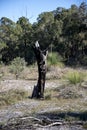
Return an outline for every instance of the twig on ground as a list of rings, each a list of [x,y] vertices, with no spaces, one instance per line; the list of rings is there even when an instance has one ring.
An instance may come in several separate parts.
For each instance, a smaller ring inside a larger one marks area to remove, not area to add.
[[[45,128],[57,125],[62,125],[62,122],[55,122],[48,125],[45,125],[45,126],[38,124],[33,125],[36,126],[40,127]]]
[[[22,120],[31,119],[41,122],[41,119],[40,119],[33,117],[29,116],[31,117],[23,117],[21,118]]]

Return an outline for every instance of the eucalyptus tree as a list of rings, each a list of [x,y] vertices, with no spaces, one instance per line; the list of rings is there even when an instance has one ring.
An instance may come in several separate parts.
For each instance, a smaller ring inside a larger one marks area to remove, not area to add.
[[[54,16],[52,12],[44,12],[40,14],[37,19],[37,23],[35,27],[36,27],[35,30],[34,36],[35,35],[36,36],[36,40],[38,40],[38,38],[41,44],[41,47],[42,45],[44,49],[45,48],[51,43],[52,36],[50,31],[52,31],[50,29],[52,24],[54,21]]]
[[[3,62],[8,63],[12,60],[13,60],[14,57],[16,57],[16,44],[18,40],[18,35],[20,34],[21,30],[21,29],[18,25],[8,18],[4,17],[3,16],[0,20],[0,44],[1,48],[2,60]]]
[[[67,14],[63,16],[63,33],[62,31],[63,37],[63,41],[64,45],[63,43],[65,49],[64,50],[65,56],[68,62],[69,60],[70,64],[72,61],[75,63],[79,61],[79,63],[81,59],[84,54],[84,48],[86,41],[86,36],[87,24],[86,20],[87,22],[87,16],[86,18],[87,12],[86,14],[87,8],[84,7],[87,7],[85,4],[81,4],[78,8],[76,5],[72,5],[70,9],[66,10],[68,12],[63,14]],[[83,17],[83,21],[82,19]],[[83,14],[85,15],[82,15]]]
[[[28,21],[30,20],[25,17],[20,17],[18,21],[17,20],[17,24],[21,26],[22,32],[20,35],[19,40],[19,49],[20,55],[18,56],[24,57],[26,61],[30,62],[29,61],[29,55],[30,45],[32,41],[32,24]]]

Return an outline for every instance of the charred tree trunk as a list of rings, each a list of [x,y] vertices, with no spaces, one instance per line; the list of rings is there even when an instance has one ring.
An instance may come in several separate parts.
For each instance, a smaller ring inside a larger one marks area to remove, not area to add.
[[[38,68],[38,79],[36,87],[35,85],[32,93],[32,98],[44,98],[44,91],[45,85],[46,71],[46,64],[47,52],[49,51],[45,50],[43,51],[41,50],[38,42],[37,41],[33,47],[34,52],[36,57]]]

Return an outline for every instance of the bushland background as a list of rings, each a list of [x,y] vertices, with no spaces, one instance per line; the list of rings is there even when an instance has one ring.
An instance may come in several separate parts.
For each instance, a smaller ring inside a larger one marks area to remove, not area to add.
[[[49,129],[49,124],[51,130],[55,128],[56,129],[64,129],[82,130],[87,129],[87,6],[84,1],[80,6],[73,5],[68,9],[58,7],[58,8],[50,12],[44,12],[39,15],[36,23],[31,24],[28,18],[24,17],[20,17],[16,23],[10,19],[3,17],[0,20],[0,129],[22,129]],[[42,49],[48,48],[47,69],[47,74],[46,78],[45,99],[43,100],[36,100],[30,98],[32,93],[33,88],[37,81],[38,73],[36,61],[34,53],[32,49],[32,45],[38,40],[39,43]],[[56,126],[52,126],[56,123]]]

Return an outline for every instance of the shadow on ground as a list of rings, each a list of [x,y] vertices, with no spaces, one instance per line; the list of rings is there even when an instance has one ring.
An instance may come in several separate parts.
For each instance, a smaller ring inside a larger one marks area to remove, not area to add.
[[[68,119],[73,120],[86,121],[87,121],[87,111],[85,112],[50,112],[38,114],[37,116],[40,116],[38,117],[43,116],[41,117],[45,116],[53,120],[53,119],[57,119],[68,120],[66,119],[70,120]]]
[[[47,113],[39,114],[32,115],[35,117],[29,118],[28,114],[27,117],[22,117],[15,119],[13,119],[5,125],[0,125],[0,130],[50,130],[48,129],[53,130],[86,130],[87,128],[87,112],[81,112],[83,113],[75,112],[59,112],[59,113],[57,112],[53,113],[55,112],[51,112]],[[63,122],[61,123],[63,124],[57,125],[52,125],[51,127],[50,123],[52,123],[56,121],[57,120],[58,122],[65,121],[67,121],[66,124]],[[68,118],[71,119],[73,118],[77,120],[73,120],[74,121],[76,122],[72,123],[72,119],[71,121],[70,119],[71,122],[69,122]],[[84,124],[83,122],[85,122],[85,126]],[[81,122],[78,122],[79,121]]]

